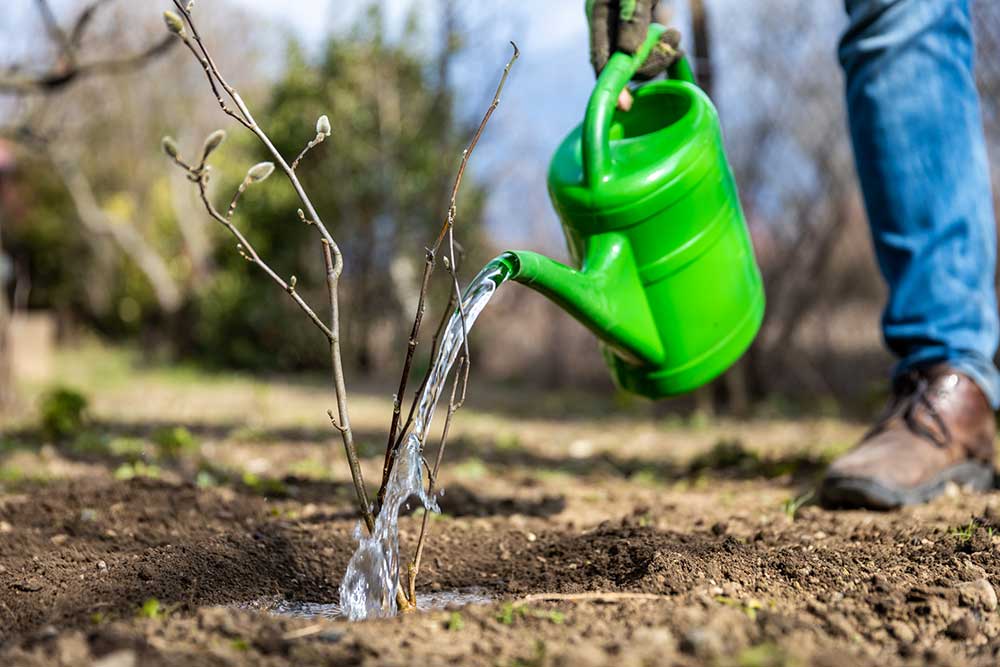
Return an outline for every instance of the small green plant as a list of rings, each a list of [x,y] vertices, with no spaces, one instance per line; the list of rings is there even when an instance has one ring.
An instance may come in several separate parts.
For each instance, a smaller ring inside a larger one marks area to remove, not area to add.
[[[154,619],[160,619],[166,614],[166,610],[163,607],[158,599],[154,598],[148,598],[142,605],[137,615],[142,618]]]
[[[447,624],[447,630],[454,632],[461,631],[464,627],[464,622],[460,612],[455,611],[450,614]]]
[[[974,537],[979,527],[978,522],[974,518],[969,520],[968,524],[956,527],[951,529],[950,533],[960,545],[964,545],[970,543]]]
[[[41,429],[46,437],[56,440],[62,440],[75,435],[82,430],[86,422],[86,413],[88,405],[88,400],[81,392],[65,387],[56,387],[44,394],[41,400],[40,407]]]
[[[115,479],[125,481],[137,478],[150,478],[154,479],[159,478],[161,472],[159,467],[154,465],[146,464],[140,461],[132,463],[124,463],[115,470],[114,475]]]
[[[499,622],[505,625],[512,625],[517,618],[533,618],[550,621],[554,624],[560,625],[564,623],[566,619],[565,614],[556,610],[550,610],[534,609],[526,606],[513,603],[505,603],[496,617]]]
[[[199,444],[197,440],[185,426],[176,426],[175,427],[158,429],[153,435],[152,439],[158,450],[160,456],[167,459],[175,459],[186,453],[197,451]]]
[[[783,502],[781,507],[783,512],[789,521],[795,521],[801,508],[811,501],[815,493],[811,490],[797,497],[790,498]]]
[[[230,641],[230,645],[232,648],[238,651],[244,652],[249,650],[249,645],[246,639],[242,638],[236,638]]]

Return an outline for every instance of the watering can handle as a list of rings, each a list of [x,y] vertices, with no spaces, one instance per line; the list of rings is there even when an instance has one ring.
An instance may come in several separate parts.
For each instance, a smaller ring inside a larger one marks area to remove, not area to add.
[[[618,52],[614,53],[601,73],[589,100],[582,133],[582,150],[584,183],[590,188],[606,180],[611,171],[610,130],[619,95],[645,61],[666,30],[664,26],[654,23],[650,27],[646,39],[634,55]],[[670,67],[667,74],[672,78],[695,83],[690,67],[685,58],[681,58]]]

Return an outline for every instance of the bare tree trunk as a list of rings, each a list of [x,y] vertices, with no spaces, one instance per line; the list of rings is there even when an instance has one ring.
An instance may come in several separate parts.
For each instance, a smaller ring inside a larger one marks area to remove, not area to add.
[[[6,283],[2,266],[0,266],[0,409],[9,405],[13,402],[13,381],[11,365],[12,356],[11,349],[11,312],[8,301]],[[0,239],[0,265],[3,261],[3,252],[2,239]]]
[[[704,0],[690,0],[690,6],[692,26],[693,56],[699,85],[709,97],[714,97],[714,63],[712,59],[712,45],[707,12]]]
[[[175,314],[182,304],[181,291],[171,275],[164,259],[150,246],[133,225],[127,221],[114,219],[100,207],[89,183],[74,161],[52,155],[52,161],[67,189],[82,223],[94,234],[110,237],[120,250],[134,262],[148,280],[161,310],[168,315]]]

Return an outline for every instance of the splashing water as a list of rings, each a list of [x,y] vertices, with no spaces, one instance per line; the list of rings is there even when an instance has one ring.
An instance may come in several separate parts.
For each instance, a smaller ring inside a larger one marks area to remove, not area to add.
[[[350,561],[340,588],[340,606],[342,614],[352,620],[395,615],[397,611],[396,592],[399,553],[398,540],[398,518],[400,506],[412,496],[417,495],[427,511],[440,512],[435,498],[429,496],[424,488],[421,455],[434,412],[449,373],[462,348],[466,334],[497,289],[510,275],[510,267],[499,258],[490,262],[467,287],[462,298],[463,307],[452,314],[443,333],[439,349],[425,387],[419,398],[412,429],[397,453],[386,488],[385,499],[376,520],[373,534],[364,536],[360,521],[354,531],[359,544]],[[464,324],[461,309],[465,313]]]

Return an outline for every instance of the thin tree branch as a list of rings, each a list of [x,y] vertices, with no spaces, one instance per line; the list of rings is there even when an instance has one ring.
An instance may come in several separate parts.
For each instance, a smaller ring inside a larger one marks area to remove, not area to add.
[[[238,241],[238,249],[245,258],[259,268],[290,296],[309,318],[330,341],[334,338],[333,333],[289,283],[282,278],[260,257],[252,244],[234,224],[217,210],[211,202],[207,190],[208,177],[206,173],[202,173],[196,180],[202,202],[211,217],[224,226]]]
[[[54,92],[80,79],[107,74],[119,74],[140,69],[152,61],[168,52],[176,42],[171,34],[167,36],[140,52],[119,58],[113,58],[85,63],[74,64],[68,67],[57,67],[50,71],[37,75],[10,75],[0,78],[0,92],[19,95]]]
[[[219,103],[224,111],[251,131],[265,147],[286,176],[300,200],[309,221],[319,231],[323,245],[324,260],[327,264],[328,287],[330,291],[331,325],[328,329],[291,288],[286,290],[326,334],[331,348],[331,362],[340,422],[338,427],[351,468],[352,477],[360,505],[359,510],[369,530],[373,530],[374,523],[350,423],[339,333],[339,314],[337,290],[343,265],[342,255],[339,247],[326,227],[292,167],[257,123],[249,109],[237,91],[227,83],[202,40],[188,8],[179,0],[172,1],[192,35],[188,37],[183,30],[177,36],[186,44],[201,64]],[[235,105],[239,113],[233,112],[220,94],[216,83],[223,89]],[[250,259],[265,267],[254,251]],[[285,283],[268,268],[267,272],[281,284]],[[230,231],[239,231],[229,224]]]
[[[426,306],[426,300],[431,276],[435,268],[437,255],[446,236],[453,227],[457,212],[457,198],[468,163],[492,115],[499,106],[501,95],[512,68],[520,54],[517,44],[511,42],[513,52],[504,69],[492,100],[463,155],[451,192],[448,211],[443,225],[432,247],[426,251],[426,258],[417,308],[398,387],[394,400],[394,407],[386,447],[382,478],[377,499],[380,506],[396,454],[403,436],[412,420],[417,400],[427,381],[426,375],[412,401],[406,428],[399,430],[401,414],[399,405],[405,394]],[[449,307],[445,312],[441,327],[452,312]],[[451,264],[454,268],[454,249],[451,243]],[[461,304],[460,292],[457,303]]]
[[[374,533],[375,523],[363,477],[350,423],[347,402],[347,393],[342,369],[341,350],[339,343],[339,315],[338,282],[344,265],[340,249],[323,239],[322,244],[324,261],[327,269],[327,285],[331,310],[330,328],[332,335],[330,342],[331,363],[340,422],[334,426],[341,432],[361,512],[370,533]]]

